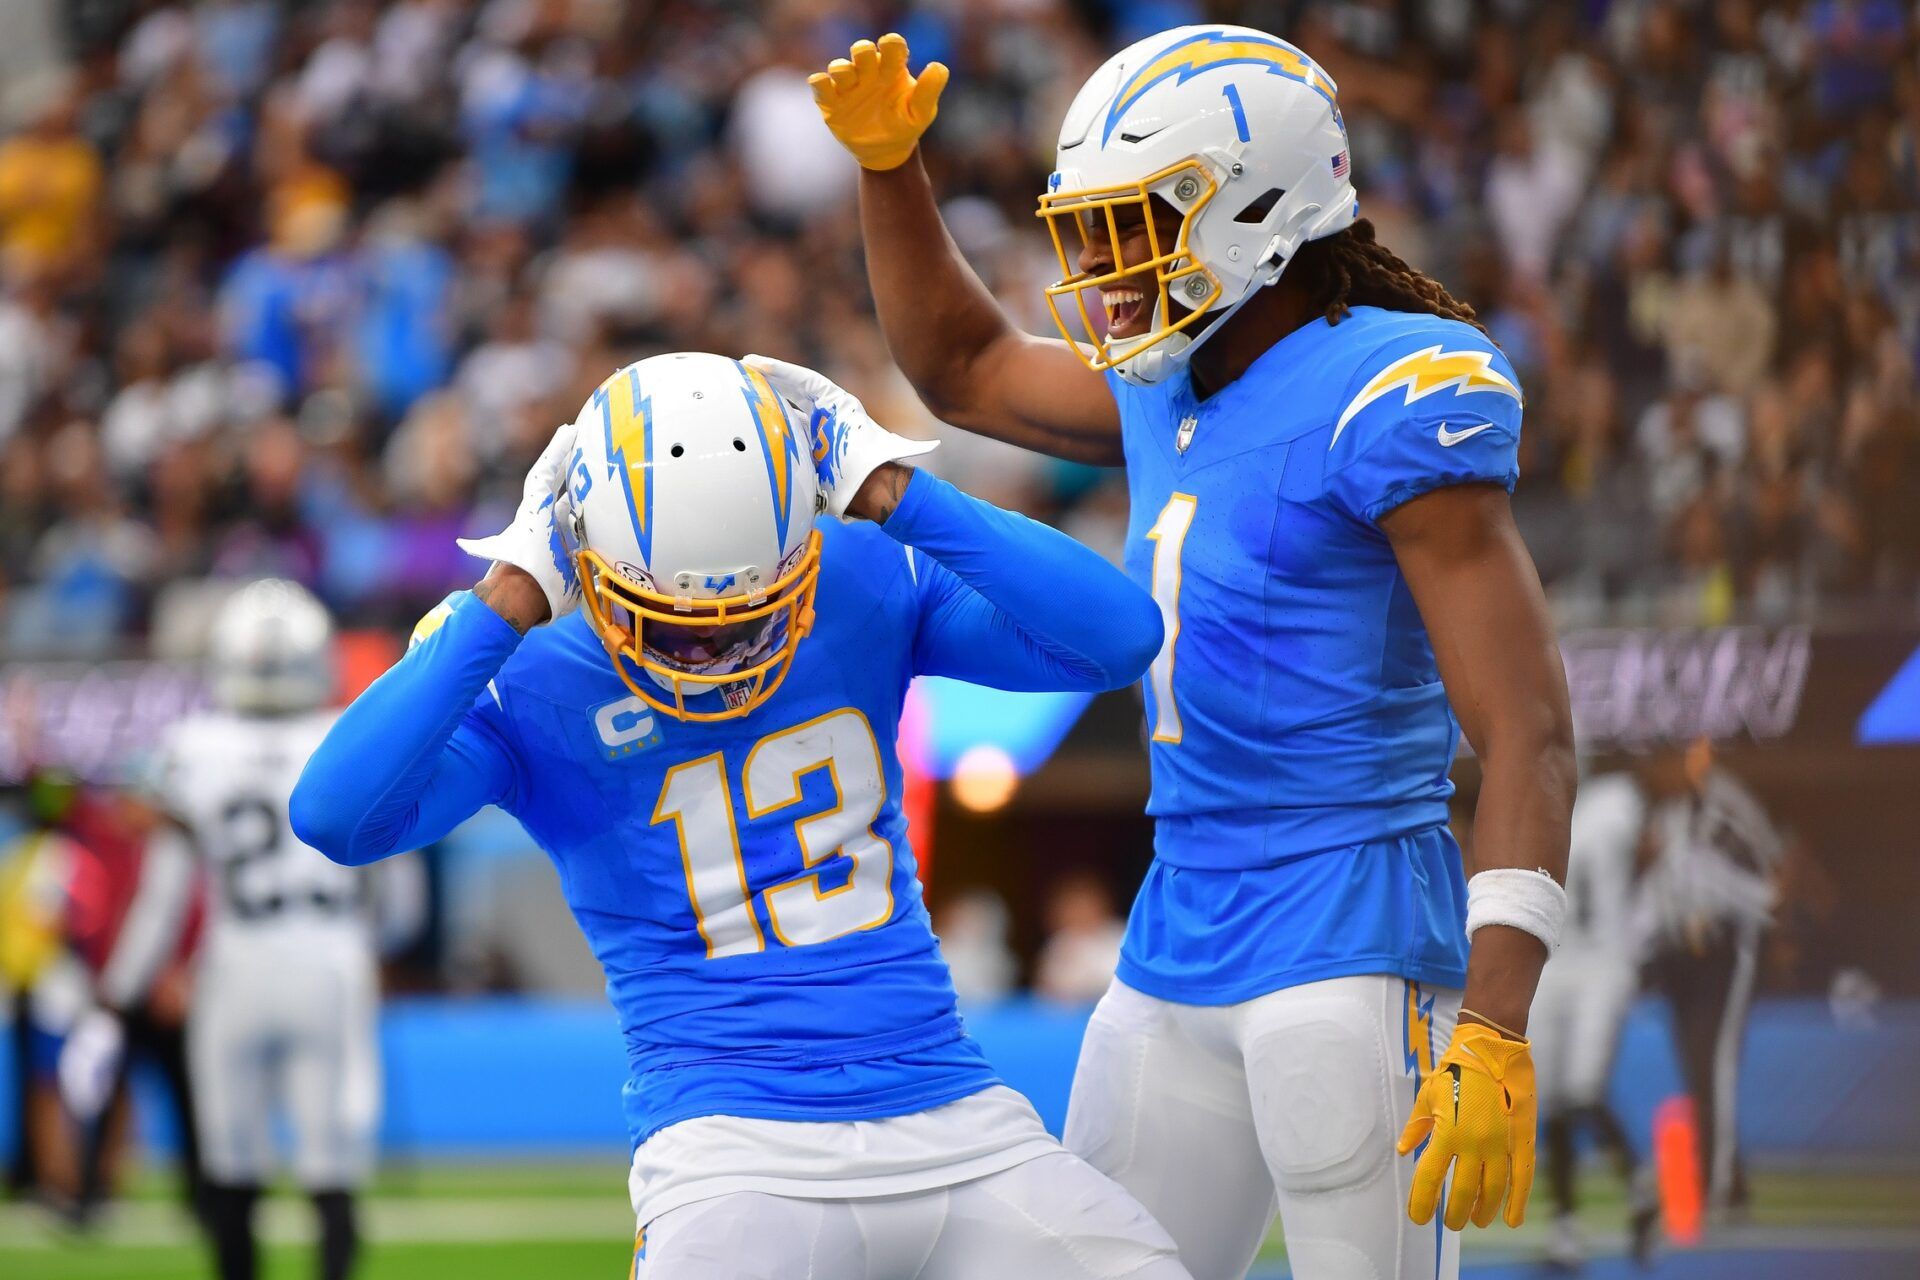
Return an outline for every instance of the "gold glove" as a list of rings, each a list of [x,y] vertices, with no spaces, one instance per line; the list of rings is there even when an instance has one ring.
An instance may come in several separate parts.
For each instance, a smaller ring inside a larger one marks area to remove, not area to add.
[[[852,45],[848,59],[835,59],[827,70],[809,77],[821,115],[833,135],[869,170],[884,171],[897,168],[909,158],[937,114],[938,98],[948,79],[949,71],[942,63],[929,63],[917,78],[907,71],[908,45],[902,36],[891,32],[875,42],[863,40]]]
[[[1397,1145],[1402,1156],[1428,1141],[1416,1164],[1408,1207],[1410,1219],[1423,1226],[1433,1218],[1449,1164],[1455,1167],[1444,1215],[1447,1228],[1458,1231],[1470,1220],[1480,1227],[1490,1226],[1504,1199],[1506,1225],[1517,1228],[1523,1222],[1534,1173],[1537,1096],[1528,1040],[1504,1038],[1496,1029],[1475,1023],[1459,1022],[1448,1049],[1420,1089],[1411,1115]]]

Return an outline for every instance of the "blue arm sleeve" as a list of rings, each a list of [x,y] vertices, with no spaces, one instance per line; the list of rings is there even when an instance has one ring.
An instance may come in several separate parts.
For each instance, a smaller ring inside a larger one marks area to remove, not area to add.
[[[460,599],[437,628],[361,694],[340,717],[305,768],[290,800],[290,819],[298,838],[340,864],[359,865],[434,842],[487,803],[510,805],[518,790],[520,770],[488,684],[519,645],[521,636],[483,602],[469,594]]]
[[[943,675],[1007,690],[1095,690],[1121,687],[1140,677],[1158,651],[1163,635],[1159,609],[1150,596],[1097,554],[1057,530],[975,499],[928,473],[917,471],[883,530],[906,546],[920,606],[913,665],[916,673]]]

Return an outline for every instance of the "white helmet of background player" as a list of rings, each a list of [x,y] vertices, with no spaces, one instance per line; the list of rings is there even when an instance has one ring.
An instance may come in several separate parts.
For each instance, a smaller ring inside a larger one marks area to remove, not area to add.
[[[1051,230],[1064,277],[1045,291],[1056,322],[1091,367],[1142,385],[1160,382],[1185,363],[1200,344],[1257,289],[1278,279],[1300,245],[1351,226],[1357,215],[1357,197],[1349,178],[1348,143],[1332,79],[1301,51],[1272,35],[1247,27],[1209,25],[1177,28],[1138,42],[1111,58],[1084,84],[1068,110],[1059,137],[1056,167],[1038,211]],[[1088,306],[1087,292],[1135,276],[1154,309],[1149,331],[1111,340]],[[1120,262],[1113,215],[1131,204],[1145,217],[1152,251],[1146,261]],[[1076,260],[1081,246],[1114,240],[1112,267],[1099,273],[1082,272]],[[1153,196],[1171,206],[1182,218],[1173,243],[1163,243],[1150,212]],[[1070,298],[1094,343],[1091,354],[1080,344],[1060,307]]]
[[[238,588],[223,604],[213,622],[208,645],[211,686],[216,701],[226,709],[243,714],[273,715],[312,710],[329,702],[335,689],[332,648],[333,626],[325,607],[303,586],[284,579],[262,579]]]
[[[823,504],[804,428],[761,373],[732,358],[679,352],[643,360],[617,371],[594,392],[576,421],[577,460],[570,473],[576,565],[586,612],[628,687],[647,704],[678,719],[701,722],[745,715],[774,694],[811,626],[821,540],[814,521]],[[689,697],[718,691],[708,706],[689,704]]]

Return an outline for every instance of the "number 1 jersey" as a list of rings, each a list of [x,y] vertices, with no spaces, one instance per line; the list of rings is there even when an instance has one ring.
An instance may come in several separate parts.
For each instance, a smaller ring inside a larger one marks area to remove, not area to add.
[[[1318,319],[1280,340],[1231,385],[1200,401],[1184,374],[1150,388],[1108,377],[1120,410],[1132,504],[1126,568],[1160,602],[1167,639],[1146,680],[1156,861],[1132,915],[1121,978],[1153,995],[1198,1003],[1228,1003],[1317,978],[1378,971],[1451,986],[1464,981],[1464,885],[1457,851],[1447,833],[1450,767],[1459,736],[1420,615],[1379,520],[1402,503],[1441,486],[1475,482],[1514,487],[1522,394],[1506,357],[1475,327],[1433,316],[1357,307],[1337,326]]]

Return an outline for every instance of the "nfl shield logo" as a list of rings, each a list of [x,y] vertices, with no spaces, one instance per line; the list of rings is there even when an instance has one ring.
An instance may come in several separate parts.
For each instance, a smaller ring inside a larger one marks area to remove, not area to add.
[[[1175,443],[1177,453],[1184,454],[1190,445],[1197,426],[1197,416],[1190,414],[1184,417],[1178,425]]]

